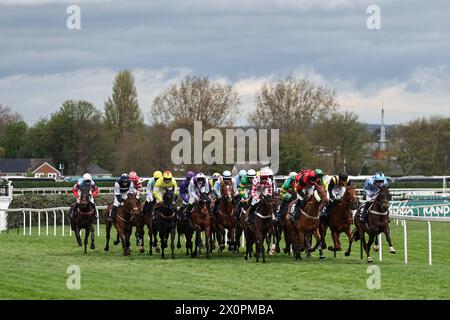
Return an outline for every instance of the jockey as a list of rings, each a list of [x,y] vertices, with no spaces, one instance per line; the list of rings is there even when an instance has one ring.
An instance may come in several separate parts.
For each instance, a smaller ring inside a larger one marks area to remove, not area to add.
[[[241,210],[240,210],[244,203],[246,203],[249,197],[249,193],[252,187],[252,185],[253,181],[256,176],[256,172],[254,169],[250,169],[247,173],[240,181],[240,183],[238,187],[238,200],[236,203],[235,215],[236,219],[239,219]]]
[[[273,194],[278,194],[278,189],[276,181],[274,178],[274,174],[272,170],[269,168],[265,170],[268,174],[270,179],[271,179],[273,186]]]
[[[328,191],[330,202],[330,204],[323,208],[323,216],[327,217],[332,208],[335,203],[335,200],[340,200],[344,195],[346,191],[346,188],[350,183],[348,175],[345,171],[340,171],[338,175],[331,177],[330,181],[328,185]]]
[[[279,221],[282,217],[290,202],[294,199],[292,195],[295,195],[295,186],[296,182],[295,180],[297,173],[295,172],[291,172],[288,177],[284,182],[280,190],[279,194],[282,201],[279,209],[277,213],[276,214],[276,219]]]
[[[173,176],[171,171],[167,170],[163,172],[162,177],[159,178],[156,182],[153,191],[153,196],[154,196],[156,200],[156,204],[158,204],[162,203],[165,192],[169,189],[173,189],[175,196],[178,196],[179,192],[176,180]]]
[[[139,180],[141,180],[135,171],[131,171],[129,174],[130,180],[132,183],[134,191],[135,191],[136,197],[139,201],[139,199],[140,192],[142,192],[142,182]]]
[[[155,171],[152,178],[150,178],[147,184],[146,189],[146,201],[144,205],[143,211],[152,213],[151,212],[155,202],[153,195],[153,191],[155,184],[158,179],[162,177],[162,172],[160,171]]]
[[[369,208],[377,196],[379,191],[381,187],[389,185],[388,184],[388,180],[384,175],[383,173],[379,172],[378,171],[375,175],[367,179],[366,180],[364,184],[364,189],[366,196],[366,200],[367,200],[362,213],[360,217],[360,221],[364,223]]]
[[[300,212],[300,209],[306,204],[309,195],[310,196],[313,194],[316,183],[316,179],[317,179],[315,171],[307,169],[308,170],[303,170],[297,174],[296,179],[296,184],[297,198],[298,198],[292,218],[294,220],[296,220]]]
[[[195,175],[196,174],[192,171],[188,171],[185,176],[185,178],[180,185],[180,196],[182,200],[183,204],[183,206],[186,206],[188,204],[189,200],[189,185],[192,179]]]
[[[72,190],[73,195],[75,196],[76,200],[75,204],[72,207],[70,211],[70,217],[72,220],[76,217],[78,204],[80,203],[80,198],[81,194],[79,192],[80,189],[85,188],[90,188],[90,199],[91,203],[95,206],[94,200],[99,194],[99,189],[95,184],[95,183],[92,178],[92,177],[89,173],[85,173],[82,178],[77,181]],[[95,213],[94,218],[96,218],[96,214]]]
[[[217,199],[218,196],[214,189],[214,187],[216,183],[221,176],[221,174],[219,173],[214,173],[209,180],[209,186],[210,190],[213,190],[214,195]]]
[[[273,195],[273,185],[272,181],[269,176],[270,172],[265,170],[261,170],[260,175],[254,178],[252,183],[251,194],[252,200],[247,219],[245,224],[253,224],[255,216],[256,207],[260,200],[261,194],[266,195]]]
[[[220,188],[222,184],[227,183],[233,185],[232,176],[230,171],[226,170],[227,171],[224,171],[222,176],[216,181],[213,191],[216,196],[216,201],[214,202],[213,215],[215,215],[218,209],[220,202],[221,197]]]
[[[127,199],[129,193],[134,193],[134,187],[133,189],[132,183],[128,174],[124,173],[123,173],[119,179],[115,182],[114,200],[113,207],[109,214],[109,219],[108,217],[109,222],[114,223],[115,221],[117,209],[121,204],[121,203]]]
[[[196,174],[196,175],[191,181],[188,188],[189,190],[189,201],[186,210],[189,216],[194,206],[195,202],[199,200],[202,193],[209,193],[210,189],[209,190],[209,185],[205,176],[203,173],[200,172]]]
[[[239,186],[242,179],[247,175],[247,171],[245,170],[240,170],[238,174],[233,177],[233,186],[235,194],[236,199],[234,200],[238,201],[239,195],[238,190],[238,186]]]
[[[317,182],[316,180],[317,185],[321,185],[325,187],[326,190],[327,188],[326,180],[324,178],[324,174],[322,169],[318,168],[314,170],[316,171],[315,172],[317,177]]]

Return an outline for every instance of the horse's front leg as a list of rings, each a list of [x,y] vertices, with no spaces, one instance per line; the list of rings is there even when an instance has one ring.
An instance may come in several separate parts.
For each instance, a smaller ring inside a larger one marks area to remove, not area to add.
[[[90,228],[88,227],[86,227],[85,230],[84,246],[84,253],[87,254],[87,246],[89,238],[90,230]]]
[[[106,222],[106,244],[104,250],[104,251],[108,251],[109,249],[110,233],[112,226],[112,224],[108,222]]]
[[[174,253],[175,247],[175,243],[174,245],[175,239],[175,227],[174,225],[171,229],[171,255],[172,259],[175,259]]]
[[[374,238],[375,240],[376,235],[372,233],[370,233],[368,242],[366,246],[366,250],[367,258],[368,263],[372,263],[373,261],[373,260],[370,255],[370,249],[373,243],[374,243]]]
[[[397,253],[396,252],[395,248],[393,247],[390,233],[390,229],[388,224],[386,224],[383,229],[383,233],[385,234],[387,242],[388,242],[389,246],[389,252],[393,254]]]
[[[211,234],[211,230],[209,226],[205,227],[205,238],[206,252],[206,256],[208,260],[210,257],[210,250],[211,244],[210,240]]]
[[[77,240],[78,246],[82,247],[82,242],[80,234],[80,228],[78,224],[75,224],[75,235]]]
[[[95,242],[94,244],[95,236],[95,232],[94,227],[91,223],[90,227],[91,237],[91,242],[90,249],[93,250],[95,249]]]
[[[352,244],[353,242],[353,238],[351,229],[351,225],[349,225],[348,228],[346,228],[345,232],[348,238],[349,244],[349,246],[347,250],[344,254],[347,258],[350,255],[351,251]]]
[[[318,247],[319,253],[319,255],[320,259],[324,259],[323,252],[322,240],[321,235],[318,227],[314,231],[314,236],[316,240],[316,243],[315,248]]]

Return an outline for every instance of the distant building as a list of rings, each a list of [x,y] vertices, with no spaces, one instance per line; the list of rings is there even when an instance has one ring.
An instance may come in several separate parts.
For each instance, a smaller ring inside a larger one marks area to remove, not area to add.
[[[53,161],[50,159],[16,159],[0,158],[0,176],[33,176],[39,178],[52,178],[57,179],[61,174],[59,170],[55,168]]]
[[[108,178],[112,177],[112,173],[101,167],[95,164],[91,164],[83,169],[81,166],[78,166],[77,171],[77,175],[82,175],[87,172],[91,174],[93,177],[104,178]]]

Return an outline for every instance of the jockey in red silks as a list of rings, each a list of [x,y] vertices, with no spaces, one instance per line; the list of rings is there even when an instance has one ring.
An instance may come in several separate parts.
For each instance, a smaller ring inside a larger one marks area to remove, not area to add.
[[[261,194],[266,196],[268,195],[272,196],[273,192],[273,184],[270,178],[270,174],[264,169],[260,174],[260,175],[255,177],[252,182],[251,193],[252,202],[250,207],[248,216],[246,222],[247,224],[251,224],[254,222],[255,216],[256,207],[260,200]]]
[[[298,200],[297,200],[292,218],[294,221],[297,220],[300,211],[304,206],[308,200],[309,196],[313,195],[317,180],[317,176],[314,170],[306,169],[297,174],[296,179],[296,186],[297,196]]]
[[[142,192],[142,183],[140,178],[135,171],[131,171],[129,174],[129,178],[131,182],[132,186],[133,189],[136,195],[136,197],[139,201],[140,192]]]
[[[95,207],[94,198],[98,196],[99,192],[99,188],[95,185],[95,183],[92,178],[92,177],[89,173],[85,173],[82,178],[75,184],[72,190],[72,192],[76,199],[76,201],[72,206],[70,212],[70,217],[72,220],[76,217],[78,204],[79,204],[81,195],[79,191],[83,188],[90,188],[90,194],[91,192],[90,200]]]

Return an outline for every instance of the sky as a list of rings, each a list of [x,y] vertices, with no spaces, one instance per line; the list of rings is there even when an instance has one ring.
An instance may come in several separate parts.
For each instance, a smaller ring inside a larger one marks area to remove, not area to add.
[[[450,2],[446,0],[427,1],[361,0],[219,0],[209,1],[193,0],[135,1],[115,0],[0,0],[0,104],[6,105],[22,114],[27,123],[32,124],[58,110],[64,100],[79,99],[90,101],[99,109],[103,109],[104,101],[111,95],[114,76],[119,70],[128,69],[134,71],[141,110],[148,123],[152,100],[167,87],[178,82],[188,74],[202,75],[232,85],[241,96],[238,124],[245,125],[249,114],[255,107],[254,98],[262,84],[290,76],[307,79],[336,91],[340,109],[356,112],[363,123],[379,123],[381,103],[385,104],[386,124],[403,123],[417,118],[435,115],[450,116]],[[70,15],[66,11],[71,4],[79,5],[81,12],[81,30],[67,29],[66,22]],[[380,9],[380,29],[370,30],[366,25],[371,15],[366,9],[375,3]]]

